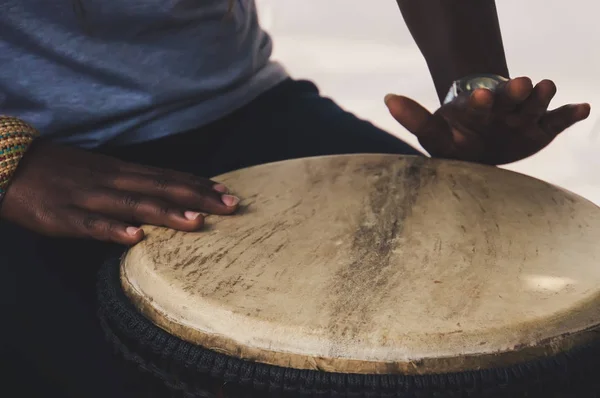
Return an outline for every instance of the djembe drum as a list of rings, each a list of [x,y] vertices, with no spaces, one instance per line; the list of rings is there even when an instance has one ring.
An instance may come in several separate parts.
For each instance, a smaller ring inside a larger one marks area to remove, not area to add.
[[[204,232],[186,233],[145,226],[146,239],[103,267],[98,284],[100,316],[108,337],[125,360],[146,372],[142,396],[239,397],[293,396],[346,397],[600,397],[600,208],[580,197],[541,181],[501,169],[468,163],[386,155],[355,155],[300,159],[248,168],[217,177],[243,199],[238,215],[209,217]]]

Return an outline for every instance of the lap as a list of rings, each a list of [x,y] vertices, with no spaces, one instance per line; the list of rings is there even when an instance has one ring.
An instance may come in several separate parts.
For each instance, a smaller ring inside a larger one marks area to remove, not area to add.
[[[223,119],[197,130],[173,135],[167,138],[130,147],[106,148],[105,152],[124,159],[192,172],[201,176],[210,177],[237,169],[265,163],[302,157],[359,153],[380,153],[422,155],[417,150],[396,137],[344,110],[331,99],[321,96],[316,86],[310,82],[290,79],[264,94],[251,103]]]
[[[370,123],[344,110],[331,99],[321,96],[316,86],[310,82],[289,80],[270,92],[258,101],[243,109],[223,129],[232,132],[223,134],[225,138],[224,143],[218,147],[213,155],[215,159],[231,158],[227,169],[234,169],[251,165],[294,158],[338,154],[371,153],[418,154],[420,153],[404,142]]]
[[[48,239],[8,223],[0,222],[0,241],[5,242],[0,253],[2,302],[8,306],[4,314],[9,313],[8,320],[9,330],[3,329],[2,361],[17,361],[21,366],[17,369],[8,364],[19,377],[41,389],[56,388],[61,392],[61,396],[79,396],[96,397],[117,396],[116,391],[121,391],[120,382],[110,353],[106,348],[101,330],[98,326],[93,303],[95,264],[90,264],[90,259],[109,252],[94,242],[72,242],[68,240]],[[43,385],[41,378],[52,382]],[[11,381],[19,384],[19,379]],[[93,255],[90,248],[98,255]]]

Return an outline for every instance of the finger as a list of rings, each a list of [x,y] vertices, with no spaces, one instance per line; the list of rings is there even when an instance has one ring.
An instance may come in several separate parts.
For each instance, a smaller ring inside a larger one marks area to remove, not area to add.
[[[228,193],[229,189],[222,184],[209,179],[197,176],[190,173],[186,173],[178,171],[146,166],[141,167],[134,172],[137,174],[151,175],[163,179],[176,181],[194,186],[210,188],[221,193]]]
[[[147,224],[166,227],[183,231],[195,231],[201,228],[204,222],[204,216],[196,211],[182,209],[173,204],[161,199],[145,196],[141,194],[114,190],[102,190],[92,195],[86,192],[76,199],[77,206],[90,212],[110,216],[120,220],[138,224]]]
[[[233,213],[237,208],[239,201],[237,197],[219,192],[213,187],[198,185],[182,182],[164,175],[150,175],[125,173],[116,176],[107,184],[109,188],[129,192],[133,192],[152,197],[157,197],[189,210],[214,214],[224,215]],[[221,186],[226,191],[226,187]]]
[[[547,113],[541,118],[540,123],[541,128],[548,134],[551,136],[556,136],[574,124],[585,119],[589,116],[591,109],[590,104],[568,104],[570,105],[565,105]]]
[[[519,77],[499,84],[495,91],[495,110],[499,112],[506,112],[514,110],[517,106],[527,99],[532,92],[533,86],[531,79],[527,77]]]
[[[443,106],[441,110],[446,117],[457,121],[458,124],[475,128],[487,124],[492,114],[491,112],[494,101],[494,95],[490,90],[484,89],[477,89],[470,93],[466,92],[461,94],[451,102]]]
[[[417,137],[422,144],[432,155],[439,156],[445,156],[452,152],[454,146],[452,134],[447,123],[440,117],[433,115],[425,108],[413,100],[407,97],[388,94],[385,98],[385,102],[391,115],[404,127],[411,133]]]
[[[207,187],[222,193],[227,193],[227,189],[222,185],[208,179],[195,176],[191,174],[133,163],[123,161],[119,159],[99,154],[94,154],[98,161],[94,162],[88,171],[96,178],[101,178],[110,180],[114,175],[123,173],[159,176],[171,180],[175,180],[189,184]],[[85,159],[85,156],[90,156],[86,152],[73,151],[69,148],[60,148],[65,151],[67,155]]]
[[[90,238],[96,240],[116,243],[126,245],[134,245],[143,239],[144,233],[140,228],[94,213],[87,212],[76,208],[68,209],[62,219],[62,226],[65,235],[69,236]]]
[[[557,91],[556,85],[550,80],[542,80],[534,87],[531,94],[521,105],[521,113],[529,119],[538,119],[545,114],[552,99],[555,95]]]
[[[469,98],[469,109],[475,112],[488,112],[492,108],[494,101],[494,97],[493,93],[489,90],[485,89],[475,89],[471,94]]]

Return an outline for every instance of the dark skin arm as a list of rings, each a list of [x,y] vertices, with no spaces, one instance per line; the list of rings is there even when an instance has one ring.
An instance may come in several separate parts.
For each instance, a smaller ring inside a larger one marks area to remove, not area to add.
[[[494,0],[397,0],[404,19],[415,41],[426,61],[433,79],[438,96],[441,102],[453,81],[469,75],[485,73],[497,74],[508,78],[509,74],[500,29],[497,12]]]
[[[463,93],[450,103],[443,105],[433,114],[410,98],[394,95],[387,95],[385,101],[393,117],[410,132],[416,136],[423,147],[434,157],[449,158],[496,165],[510,163],[529,157],[547,146],[557,135],[574,124],[588,117],[590,112],[590,104],[569,104],[548,112],[548,107],[557,90],[553,81],[543,80],[534,87],[529,77],[519,77],[500,84],[493,93],[482,88],[470,93]],[[498,19],[494,0],[396,0],[403,16],[416,43],[426,60],[433,79],[438,97],[442,102],[453,81],[474,74],[494,74],[509,77]]]

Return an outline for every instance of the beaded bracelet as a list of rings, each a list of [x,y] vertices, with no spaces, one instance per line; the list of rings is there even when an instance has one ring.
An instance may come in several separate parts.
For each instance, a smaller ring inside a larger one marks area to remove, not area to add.
[[[19,119],[5,116],[0,116],[0,204],[8,188],[9,183],[17,168],[19,162],[34,139],[39,136],[38,131],[31,126]]]

